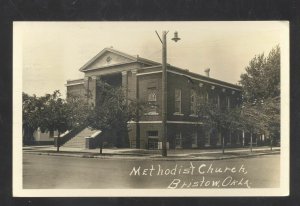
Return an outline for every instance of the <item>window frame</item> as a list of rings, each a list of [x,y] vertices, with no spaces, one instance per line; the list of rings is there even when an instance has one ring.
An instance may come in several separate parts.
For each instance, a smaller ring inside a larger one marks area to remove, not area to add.
[[[175,103],[174,108],[174,114],[182,114],[182,96],[181,89],[175,88],[174,93],[174,105]],[[179,100],[175,97],[177,97],[176,94],[177,90],[179,93]],[[177,111],[177,103],[179,103],[179,111]]]
[[[191,89],[190,98],[190,115],[196,115],[197,101],[197,94],[195,90],[193,89]]]
[[[153,86],[155,87],[148,87],[147,90],[147,102],[148,106],[147,110],[146,115],[158,115],[158,104],[157,106],[158,98],[157,100],[158,91],[157,87]],[[149,95],[153,95],[152,97]]]

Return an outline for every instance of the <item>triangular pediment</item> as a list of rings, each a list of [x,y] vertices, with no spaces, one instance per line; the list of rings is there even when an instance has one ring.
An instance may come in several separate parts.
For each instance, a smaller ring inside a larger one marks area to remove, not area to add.
[[[81,66],[80,71],[85,71],[103,68],[116,65],[131,63],[137,62],[141,62],[148,65],[154,65],[157,63],[150,60],[143,59],[136,56],[132,56],[122,52],[115,50],[111,48],[105,48],[82,67]]]

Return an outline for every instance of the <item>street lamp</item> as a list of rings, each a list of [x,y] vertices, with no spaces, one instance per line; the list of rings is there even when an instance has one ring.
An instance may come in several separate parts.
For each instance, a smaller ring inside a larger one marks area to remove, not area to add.
[[[162,127],[162,156],[167,156],[167,123],[166,125],[167,119],[167,41],[166,37],[168,33],[168,31],[163,31],[162,34],[162,40],[156,30],[156,33],[162,44]],[[180,39],[178,36],[178,31],[174,32],[174,37],[171,39],[176,42],[180,40]]]

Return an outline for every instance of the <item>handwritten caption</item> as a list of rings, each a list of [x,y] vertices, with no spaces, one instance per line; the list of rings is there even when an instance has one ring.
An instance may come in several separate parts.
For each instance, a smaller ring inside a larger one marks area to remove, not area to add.
[[[176,189],[199,188],[237,188],[250,188],[251,183],[250,182],[246,175],[248,172],[244,164],[236,166],[223,166],[225,167],[216,166],[212,163],[208,164],[202,163],[197,164],[192,162],[189,162],[188,166],[176,164],[167,167],[160,164],[151,164],[150,167],[133,166],[129,173],[129,176],[152,177],[171,177],[171,181],[169,181],[167,188],[170,189]]]

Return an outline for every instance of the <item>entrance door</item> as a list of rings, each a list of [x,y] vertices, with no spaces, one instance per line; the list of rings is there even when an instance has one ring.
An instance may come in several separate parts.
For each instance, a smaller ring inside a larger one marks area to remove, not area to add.
[[[197,132],[193,132],[192,135],[192,148],[197,148],[198,146],[197,136]]]
[[[158,149],[158,145],[159,141],[158,142],[159,138],[158,135],[158,131],[148,131],[148,149],[153,149],[151,150]]]

